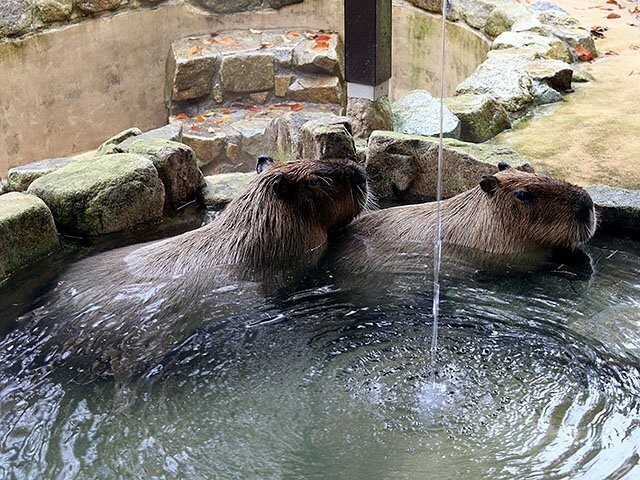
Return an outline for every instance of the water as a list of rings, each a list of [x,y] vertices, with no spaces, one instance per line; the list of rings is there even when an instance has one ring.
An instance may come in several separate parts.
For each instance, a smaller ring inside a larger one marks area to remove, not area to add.
[[[72,368],[50,371],[32,362],[38,336],[23,325],[14,326],[0,343],[0,478],[402,478],[406,479],[549,478],[560,479],[637,478],[640,473],[640,336],[640,245],[630,240],[598,238],[587,248],[594,270],[550,264],[532,273],[506,267],[495,271],[443,258],[442,280],[448,287],[442,292],[435,390],[430,388],[430,347],[424,340],[431,335],[431,260],[420,254],[398,254],[374,272],[344,275],[327,265],[296,287],[265,299],[248,286],[237,285],[223,298],[213,293],[189,310],[202,327],[190,333],[157,365],[123,391],[111,379],[78,377]],[[227,308],[222,315],[216,308],[223,300]]]

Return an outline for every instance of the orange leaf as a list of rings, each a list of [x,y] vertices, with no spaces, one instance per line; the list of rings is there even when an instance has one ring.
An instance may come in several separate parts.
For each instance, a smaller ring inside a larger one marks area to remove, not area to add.
[[[290,30],[286,32],[287,35],[294,36],[299,36],[301,35],[300,32],[294,30]]]
[[[194,55],[199,52],[205,49],[204,48],[204,47],[198,45],[192,49],[191,48],[188,52],[188,55]]]
[[[298,103],[293,103],[295,104],[291,104],[290,107],[292,111],[299,111],[303,109],[304,108],[303,105],[302,105]]]
[[[222,125],[224,122],[225,121],[221,119],[219,120],[214,121],[214,124],[218,125]]]
[[[196,125],[192,126],[189,128],[193,131],[196,131],[200,129],[200,127]]]
[[[594,55],[592,52],[585,48],[580,46],[576,46],[573,50],[576,55],[581,61],[586,62],[590,61],[594,59]]]
[[[605,18],[611,19],[615,19],[620,18],[620,15],[616,13],[611,13]]]
[[[328,42],[331,38],[330,36],[326,35],[318,35],[317,37],[316,35],[315,41],[319,43],[324,43]]]
[[[248,113],[246,114],[245,114],[243,118],[245,119],[243,120],[249,120],[253,118],[253,115]]]
[[[189,118],[185,113],[181,113],[175,116],[176,119],[185,119]]]
[[[232,115],[223,115],[221,118],[221,119],[223,122],[234,119]]]
[[[199,122],[205,122],[205,118],[201,116],[197,116],[196,118],[195,116],[195,120]]]
[[[319,51],[328,50],[329,46],[328,43],[324,42],[318,42],[320,43],[316,43],[312,48],[314,50]]]
[[[231,110],[227,108],[224,108],[220,109],[220,112],[224,114],[230,114],[231,112]]]
[[[260,44],[260,48],[264,49],[265,48],[269,48],[274,47],[274,44],[272,43],[267,42],[263,42]]]
[[[275,105],[270,105],[269,104],[268,109],[273,110],[277,109],[278,107]]]
[[[263,107],[262,107],[255,105],[251,105],[253,106],[248,106],[247,109],[251,111],[258,112],[263,110]]]
[[[223,37],[217,40],[217,42],[221,44],[228,45],[235,45],[238,43],[237,40],[231,37]]]

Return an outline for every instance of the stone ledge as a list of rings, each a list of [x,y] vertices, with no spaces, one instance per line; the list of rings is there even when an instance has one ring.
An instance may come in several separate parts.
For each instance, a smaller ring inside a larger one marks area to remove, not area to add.
[[[599,228],[614,233],[621,231],[631,232],[636,234],[640,233],[640,190],[630,190],[601,185],[585,188],[593,200],[599,215]]]

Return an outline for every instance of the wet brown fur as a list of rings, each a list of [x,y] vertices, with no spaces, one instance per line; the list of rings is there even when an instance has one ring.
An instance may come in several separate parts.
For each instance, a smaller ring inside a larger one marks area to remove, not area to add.
[[[524,172],[508,167],[485,181],[485,185],[493,183],[496,188],[494,192],[486,192],[479,186],[441,202],[442,234],[443,244],[456,245],[498,254],[531,252],[556,248],[573,249],[593,236],[597,224],[592,201],[584,189],[544,175]],[[426,243],[430,249],[436,233],[436,202],[391,208],[364,215],[351,224],[348,230],[370,242],[380,243],[401,241]],[[513,194],[524,191],[533,196],[530,201],[521,201]],[[589,210],[585,221],[579,220],[576,214],[580,208]]]

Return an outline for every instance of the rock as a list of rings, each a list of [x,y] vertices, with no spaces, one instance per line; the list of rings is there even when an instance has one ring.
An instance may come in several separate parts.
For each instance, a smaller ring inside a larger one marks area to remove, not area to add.
[[[50,23],[64,21],[69,17],[73,9],[73,0],[35,0],[34,4],[38,11],[40,19],[45,23]]]
[[[524,4],[509,2],[498,6],[491,12],[484,26],[484,31],[492,37],[496,37],[505,32],[509,31],[513,25],[518,19],[530,15],[530,11]]]
[[[307,76],[297,78],[289,87],[287,94],[289,98],[297,102],[320,103],[328,103],[341,104],[343,99],[343,86],[338,77],[334,76]]]
[[[167,140],[177,142],[182,142],[182,132],[183,128],[181,123],[173,123],[160,128],[154,129],[136,136],[132,136],[117,145],[117,149],[119,153],[126,153],[131,145],[135,142],[145,140]]]
[[[538,81],[532,81],[532,90],[534,97],[534,105],[542,105],[554,103],[562,101],[562,95],[556,90],[550,86],[546,83]]]
[[[290,112],[285,114],[272,120],[265,133],[268,143],[276,147],[276,157],[283,161],[295,158],[301,158],[302,154],[302,148],[299,141],[300,132],[304,124],[313,120],[317,120],[331,123],[340,117],[329,112],[312,112],[304,111]]]
[[[432,201],[436,199],[438,146],[438,139],[390,132],[375,131],[369,139],[366,169],[372,190],[379,200]],[[491,145],[467,143],[452,139],[445,139],[443,162],[443,198],[449,198],[477,185],[482,175],[495,173],[499,162],[504,161],[515,167],[531,170],[530,166],[525,159],[509,148]]]
[[[267,154],[271,152],[272,147],[268,142],[265,133],[272,120],[265,118],[254,118],[249,120],[242,120],[234,123],[232,127],[242,135],[242,149],[244,153],[251,157],[255,157],[261,154]]]
[[[30,185],[28,192],[41,198],[49,207],[60,230],[76,234],[93,236],[126,230],[140,224],[159,221],[162,217],[164,201],[164,187],[152,162],[144,156],[135,154],[115,154],[97,157],[90,160],[75,162],[37,179]]]
[[[220,70],[221,83],[224,90],[239,93],[248,93],[274,89],[275,64],[273,55],[267,52],[243,52],[237,54],[227,55],[222,58]]]
[[[550,30],[549,26],[543,25],[536,15],[528,15],[520,18],[513,24],[510,31],[513,32],[531,32],[536,33],[541,35],[545,35],[549,36],[549,32]]]
[[[546,11],[553,10],[561,12],[568,13],[564,9],[546,0],[543,0],[530,4],[530,9],[536,11]]]
[[[573,72],[572,81],[577,82],[591,82],[596,80],[594,76],[589,73],[581,68],[574,65],[572,66]]]
[[[328,48],[325,50],[320,50],[313,48],[317,46],[316,40],[304,40],[294,49],[293,56],[293,60],[295,67],[304,72],[321,73],[335,75],[343,79],[342,65],[344,64],[342,57],[343,47],[341,37],[337,34],[326,34],[331,39],[327,42]]]
[[[508,50],[498,50],[493,52],[503,52],[499,55],[491,56],[476,69],[473,74],[462,82],[455,91],[455,96],[466,93],[485,94],[499,103],[511,114],[518,115],[522,114],[534,100],[532,79],[525,70],[528,62],[527,56],[518,51],[510,54]]]
[[[164,208],[165,212],[172,211],[185,204],[195,199],[202,183],[202,175],[197,165],[195,152],[185,144],[161,139],[136,140],[129,148],[129,152],[147,156],[153,163],[164,185],[165,195],[165,203]]]
[[[249,99],[254,103],[252,104],[262,105],[266,103],[269,97],[271,92],[267,91],[268,92],[258,92],[249,94]]]
[[[392,105],[394,131],[406,134],[430,136],[439,135],[439,131],[440,101],[432,97],[430,93],[424,90],[414,90]],[[444,136],[458,138],[460,134],[460,121],[445,105],[444,112]]]
[[[595,57],[598,55],[596,46],[594,40],[589,31],[580,27],[575,28],[567,27],[553,27],[549,29],[552,34],[570,46],[572,60],[577,60],[577,55],[572,51],[577,47],[581,47],[586,49],[593,53]]]
[[[111,154],[119,152],[118,147],[119,144],[132,137],[138,136],[143,133],[140,129],[133,127],[135,128],[130,128],[118,133],[106,141],[97,149],[96,156]]]
[[[8,180],[0,178],[0,195],[3,195],[11,191],[10,190],[10,189]]]
[[[492,11],[498,6],[506,4],[510,1],[508,0],[460,0],[460,5],[459,7],[460,15],[465,22],[472,27],[479,29],[483,29]]]
[[[31,24],[33,16],[31,2],[28,0],[3,0],[0,4],[0,37],[9,36],[19,34],[28,30]]]
[[[194,53],[193,43],[186,39],[180,39],[173,43],[167,60],[166,73],[166,85],[165,89],[167,97],[174,101],[182,101],[194,99],[209,95],[212,91],[212,80],[220,62],[217,50],[210,45]]]
[[[192,148],[196,155],[197,159],[197,165],[201,167],[221,161],[224,156],[228,140],[227,134],[220,128],[212,128],[206,131],[184,131],[182,142]]]
[[[368,144],[367,140],[360,138],[355,139],[356,157],[356,162],[363,166],[365,165],[368,151]]]
[[[352,120],[353,132],[355,137],[368,139],[372,131],[377,130],[393,130],[393,119],[391,107],[388,96],[384,96],[375,101],[359,98],[348,98],[346,114]]]
[[[578,20],[570,16],[567,12],[551,9],[549,10],[540,10],[533,12],[536,16],[542,23],[546,25],[550,25],[562,27],[578,27],[579,25]]]
[[[486,95],[469,93],[450,97],[445,99],[445,103],[450,111],[460,120],[460,139],[469,142],[480,143],[492,138],[502,131],[511,128],[511,123],[507,112],[498,102]]]
[[[616,188],[608,186],[595,186],[586,188],[594,203],[599,217],[599,227],[604,230],[610,230],[618,232],[622,230],[632,232],[636,234],[640,232],[640,190],[631,190]]]
[[[246,186],[257,176],[254,171],[249,173],[228,173],[209,176],[205,177],[205,186],[202,191],[202,201],[208,207],[216,209],[221,209],[246,188]]]
[[[536,48],[541,52],[543,57],[550,59],[554,59],[564,61],[571,61],[571,55],[565,44],[561,41],[557,39],[540,35],[532,32],[504,32],[495,39],[492,45],[492,49],[525,48],[532,46]]]
[[[262,0],[192,0],[193,2],[214,13],[227,13],[240,12],[252,9],[255,9],[262,5]]]
[[[0,279],[17,270],[53,252],[59,245],[58,237],[51,212],[45,203],[35,196],[12,192],[0,196]]]
[[[275,76],[275,95],[278,97],[285,97],[287,94],[290,85],[294,77],[290,74],[280,74]]]
[[[298,3],[300,3],[304,0],[267,0],[267,3],[269,7],[276,9],[282,8],[284,6],[290,5]]]
[[[299,158],[312,159],[324,159],[339,158],[356,159],[356,151],[349,118],[345,117],[337,117],[332,120],[313,120],[306,123],[302,126],[299,137],[300,145],[300,153]]]
[[[116,9],[128,3],[128,0],[76,0],[77,5],[80,10],[85,13],[89,14],[93,14],[97,13]]]
[[[573,72],[572,66],[565,62],[557,60],[547,60],[541,59],[529,63],[526,67],[527,72],[533,79],[543,81],[551,87],[559,91],[565,91],[570,89],[572,80]]]
[[[30,184],[38,178],[57,170],[77,160],[72,158],[57,158],[53,159],[49,159],[13,168],[8,171],[8,179],[10,190],[18,192],[22,192],[27,190]]]

